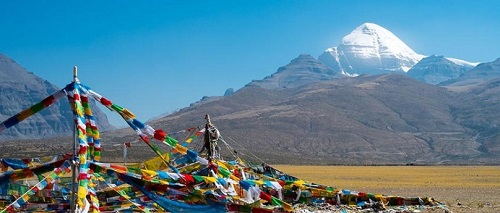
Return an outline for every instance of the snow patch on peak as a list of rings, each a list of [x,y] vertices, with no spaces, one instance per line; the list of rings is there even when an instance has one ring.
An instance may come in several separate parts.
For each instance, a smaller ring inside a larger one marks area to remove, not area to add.
[[[336,52],[336,47],[331,47],[329,48],[328,48],[324,51],[329,52]]]
[[[318,59],[333,69],[348,74],[379,74],[397,72],[405,73],[414,65],[425,56],[416,53],[402,41],[390,31],[374,23],[364,23],[356,28],[350,33],[343,38],[338,46],[328,48]]]
[[[374,58],[372,57],[383,58],[393,57],[400,58],[405,58],[415,63],[422,59],[424,56],[416,53],[402,41],[390,31],[378,25],[371,23],[364,23],[342,39],[340,46],[349,46],[355,48],[357,57],[364,58]]]
[[[446,57],[446,59],[447,59],[458,65],[469,67],[473,67],[477,66],[480,62],[470,62],[459,59]]]
[[[384,28],[374,23],[367,22],[365,23],[364,23],[357,28],[362,28],[375,29],[380,28],[378,29],[382,28],[382,29]]]

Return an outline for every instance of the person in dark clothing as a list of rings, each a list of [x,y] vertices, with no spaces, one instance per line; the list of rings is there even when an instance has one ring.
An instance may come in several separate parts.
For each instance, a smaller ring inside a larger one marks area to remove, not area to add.
[[[210,122],[210,118],[207,114],[205,118],[207,121],[205,128],[204,139],[204,143],[202,148],[199,153],[203,153],[206,149],[208,152],[208,159],[210,162],[212,158],[214,154],[214,149],[217,147],[211,147],[218,141],[220,134],[216,127]]]

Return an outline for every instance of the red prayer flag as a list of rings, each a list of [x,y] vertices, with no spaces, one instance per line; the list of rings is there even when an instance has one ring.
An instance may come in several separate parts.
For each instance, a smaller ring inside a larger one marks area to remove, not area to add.
[[[81,99],[83,102],[88,102],[88,97],[84,96],[82,96]]]
[[[46,107],[52,104],[55,100],[54,96],[49,96],[51,97],[48,97],[42,101],[43,105]]]
[[[184,178],[186,185],[190,185],[191,183],[195,183],[195,181],[193,177],[191,176],[193,175],[186,174],[182,174],[182,175]]]
[[[167,134],[162,130],[160,129],[156,130],[155,129],[154,138],[161,141],[163,141],[164,140]]]
[[[106,106],[111,106],[112,104],[113,103],[109,100],[103,97],[102,97],[100,101],[101,103],[102,104]]]
[[[260,196],[260,198],[269,202],[271,202],[271,195],[268,194],[263,191],[261,191]]]
[[[149,143],[149,139],[148,136],[141,134],[140,137],[145,143]]]

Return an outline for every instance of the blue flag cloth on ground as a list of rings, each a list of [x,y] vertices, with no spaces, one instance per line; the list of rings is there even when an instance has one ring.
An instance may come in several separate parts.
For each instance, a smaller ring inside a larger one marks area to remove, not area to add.
[[[198,212],[215,213],[226,212],[225,204],[213,203],[207,205],[199,204],[188,204],[171,200],[161,196],[157,195],[157,194],[146,189],[136,182],[135,178],[123,174],[119,174],[120,179],[138,189],[145,195],[164,209],[173,213],[182,212]]]
[[[1,159],[2,163],[10,167],[15,170],[17,169],[21,169],[28,168],[28,166],[20,159]]]

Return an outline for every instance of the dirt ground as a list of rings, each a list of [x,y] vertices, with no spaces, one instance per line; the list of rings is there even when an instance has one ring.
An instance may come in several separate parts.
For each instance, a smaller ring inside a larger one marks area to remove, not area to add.
[[[407,197],[432,197],[441,202],[447,205],[449,210],[456,213],[475,212],[500,212],[500,166],[304,166],[274,165],[274,167],[286,173],[311,182],[356,191]],[[425,212],[444,212],[444,210],[431,210]]]

